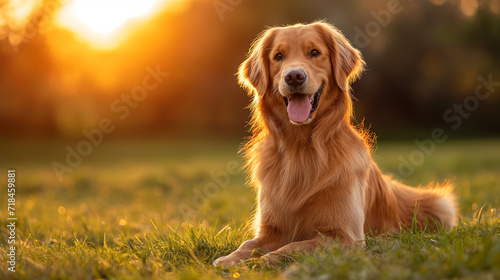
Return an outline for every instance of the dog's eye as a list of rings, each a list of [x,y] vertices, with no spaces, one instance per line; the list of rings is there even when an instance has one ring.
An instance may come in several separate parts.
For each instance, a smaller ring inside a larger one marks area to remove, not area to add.
[[[283,57],[282,53],[277,53],[274,58],[275,60],[279,61],[283,59]]]
[[[320,55],[320,52],[318,50],[314,49],[310,52],[311,57],[316,57]]]

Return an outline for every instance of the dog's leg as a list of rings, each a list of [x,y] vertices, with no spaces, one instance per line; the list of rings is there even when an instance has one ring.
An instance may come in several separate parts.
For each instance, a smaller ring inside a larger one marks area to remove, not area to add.
[[[214,266],[219,265],[225,266],[232,265],[236,264],[242,260],[248,259],[254,257],[259,257],[266,253],[266,252],[273,251],[284,245],[275,238],[270,239],[270,237],[262,236],[257,238],[245,241],[237,250],[230,254],[226,256],[218,258],[213,264]]]
[[[336,231],[327,232],[326,235],[321,235],[315,238],[309,240],[301,241],[290,243],[282,247],[275,251],[268,253],[262,257],[267,265],[277,265],[280,259],[283,259],[289,256],[292,252],[297,251],[311,252],[319,246],[331,244],[332,240],[336,240],[340,242],[340,244],[346,247],[352,247],[358,244],[364,247],[364,241],[362,240],[358,243],[351,237],[347,234],[341,231],[335,230]]]

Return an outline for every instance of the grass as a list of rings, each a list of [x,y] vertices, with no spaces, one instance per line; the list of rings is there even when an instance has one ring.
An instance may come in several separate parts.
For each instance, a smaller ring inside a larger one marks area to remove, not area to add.
[[[412,176],[399,178],[408,184],[417,185],[454,177],[462,217],[457,227],[437,233],[422,232],[415,229],[395,235],[380,237],[367,236],[367,248],[346,250],[337,245],[316,250],[313,254],[295,253],[290,261],[279,267],[267,267],[257,260],[232,268],[214,268],[210,265],[217,257],[227,254],[251,236],[246,224],[254,205],[254,194],[244,185],[245,173],[231,171],[227,164],[241,166],[241,160],[237,155],[239,142],[109,141],[94,149],[72,173],[65,174],[63,182],[58,181],[51,168],[52,161],[64,162],[66,153],[64,147],[69,144],[74,147],[76,143],[54,142],[0,142],[0,180],[6,183],[8,168],[16,168],[17,180],[16,206],[17,262],[15,274],[7,270],[7,212],[0,211],[0,279],[233,279],[427,279],[500,279],[500,193],[500,140],[473,140],[441,143],[422,165],[417,166]],[[384,171],[398,177],[399,156],[407,157],[416,147],[411,143],[380,143],[374,157]],[[8,197],[5,187],[0,196],[3,206]]]

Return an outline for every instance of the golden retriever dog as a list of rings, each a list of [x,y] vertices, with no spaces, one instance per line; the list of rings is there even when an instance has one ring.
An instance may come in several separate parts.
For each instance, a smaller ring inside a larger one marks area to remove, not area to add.
[[[455,225],[457,212],[451,186],[447,183],[441,186],[418,188],[409,187],[382,174],[371,156],[370,138],[364,130],[356,128],[351,121],[353,115],[349,84],[360,75],[365,64],[359,51],[353,48],[343,35],[333,26],[324,22],[315,22],[307,25],[299,24],[291,26],[267,29],[254,43],[248,57],[239,68],[239,81],[252,98],[252,137],[245,147],[245,154],[250,175],[250,182],[257,194],[257,207],[253,223],[255,229],[254,238],[243,243],[236,251],[215,261],[213,265],[231,265],[252,257],[264,257],[266,262],[275,264],[281,256],[285,256],[296,250],[309,251],[334,239],[347,247],[364,244],[365,234],[377,235],[411,228],[413,219],[420,229],[435,230],[441,226],[449,227]]]

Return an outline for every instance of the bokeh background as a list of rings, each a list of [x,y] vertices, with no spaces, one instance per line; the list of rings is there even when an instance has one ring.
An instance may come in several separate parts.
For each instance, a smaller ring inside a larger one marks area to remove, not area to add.
[[[324,19],[340,28],[355,47],[361,50],[368,65],[366,73],[353,85],[357,120],[363,121],[382,137],[406,136],[416,132],[426,133],[434,127],[450,126],[443,121],[443,113],[475,91],[479,75],[500,81],[500,5],[498,0],[366,1],[283,1],[206,0],[139,1],[116,1],[113,7],[94,1],[45,1],[28,0],[4,2],[1,7],[0,21],[0,128],[4,137],[80,139],[83,127],[95,128],[103,117],[117,117],[110,109],[113,101],[142,83],[146,66],[159,67],[170,74],[114,131],[112,137],[163,135],[242,135],[248,116],[248,97],[237,85],[234,75],[255,36],[266,27]],[[497,91],[453,133],[461,137],[495,136],[500,134],[500,98]],[[395,5],[397,13],[390,13],[390,5]]]
[[[371,128],[378,137],[379,148],[374,157],[385,171],[414,186],[456,177],[462,213],[471,217],[485,204],[494,216],[500,201],[499,155],[500,112],[500,0],[392,0],[333,1],[195,0],[94,1],[12,0],[0,3],[0,167],[18,169],[19,205],[32,228],[54,225],[50,233],[72,236],[73,230],[59,226],[61,221],[75,227],[82,216],[98,225],[105,222],[111,232],[127,226],[133,235],[151,227],[150,220],[157,220],[162,225],[194,219],[212,222],[220,215],[219,224],[229,221],[243,222],[247,219],[254,203],[253,193],[245,186],[245,177],[238,151],[244,138],[248,136],[249,98],[237,85],[235,74],[252,41],[265,27],[324,19],[338,27],[363,55],[367,63],[367,69],[362,78],[353,84],[357,122]],[[448,137],[446,143],[436,144],[435,151],[414,165],[411,174],[403,176],[400,171],[401,159],[410,160],[411,152],[419,149],[414,140],[430,139],[435,128],[441,128]],[[69,157],[75,166],[68,166],[68,154],[87,139],[83,131],[96,131],[103,119],[110,120],[115,128],[79,160]],[[462,116],[452,110],[474,97],[476,89],[481,83],[479,77],[493,80],[489,98],[471,103],[475,109]],[[153,68],[169,74],[136,102],[127,100]],[[240,172],[229,176],[228,184],[220,184],[229,162],[238,164]],[[61,179],[54,170],[54,161],[67,167]],[[460,125],[443,117],[449,109],[454,117],[460,116]],[[113,104],[128,108],[128,115],[113,109]],[[77,235],[94,236],[82,230],[76,230]],[[36,236],[50,235],[42,230]]]

